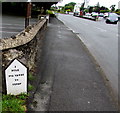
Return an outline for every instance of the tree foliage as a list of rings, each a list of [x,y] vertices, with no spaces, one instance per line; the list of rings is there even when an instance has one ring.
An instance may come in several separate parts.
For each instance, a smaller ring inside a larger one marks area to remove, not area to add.
[[[66,6],[73,6],[74,7],[76,3],[75,2],[71,2],[65,5]]]
[[[99,2],[95,5],[97,6],[94,6],[93,10],[94,12],[98,12],[99,14],[100,10],[100,6]]]
[[[93,12],[93,7],[91,5],[88,9],[90,14],[91,13]]]
[[[76,3],[72,2],[69,3],[64,6],[64,10],[67,11],[65,10],[73,11],[74,7]]]
[[[109,10],[107,7],[103,6],[102,7],[101,5],[100,10]]]
[[[111,12],[115,11],[115,6],[117,5],[111,5],[110,8],[111,8]]]
[[[120,14],[120,9],[116,9],[115,14],[116,12],[119,16]]]
[[[85,3],[82,3],[80,10],[82,10],[80,11],[84,10],[84,7]]]
[[[95,5],[97,6],[89,6],[88,9],[89,13],[95,12],[102,13],[109,12],[109,9],[107,7],[101,6],[101,8],[99,4]]]

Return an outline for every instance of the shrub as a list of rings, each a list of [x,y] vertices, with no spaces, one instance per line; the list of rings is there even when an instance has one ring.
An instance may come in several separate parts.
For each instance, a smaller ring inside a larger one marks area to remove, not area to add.
[[[109,10],[100,10],[100,13],[104,13],[109,12]]]

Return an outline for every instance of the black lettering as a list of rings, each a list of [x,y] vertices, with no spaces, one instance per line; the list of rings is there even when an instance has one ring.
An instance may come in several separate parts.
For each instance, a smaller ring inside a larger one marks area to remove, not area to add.
[[[13,77],[15,75],[9,75],[9,77]]]
[[[24,76],[24,74],[16,74],[18,75],[14,75],[17,76]]]
[[[21,85],[21,83],[14,83],[11,85]]]
[[[19,75],[14,75],[17,76]]]
[[[15,79],[15,81],[18,81],[18,79]]]
[[[12,69],[11,71],[13,72],[14,71],[19,71],[19,69]]]

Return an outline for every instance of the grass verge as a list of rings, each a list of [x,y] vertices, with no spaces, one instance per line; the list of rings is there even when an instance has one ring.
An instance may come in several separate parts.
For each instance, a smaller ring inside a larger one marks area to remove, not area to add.
[[[17,112],[21,113],[25,113],[27,111],[26,104],[26,100],[28,97],[28,95],[26,94],[22,94],[18,95],[15,95],[17,96],[11,95],[3,95],[2,97],[2,101],[0,103],[2,106],[2,112],[7,112],[12,113],[10,112],[15,113],[19,113]]]

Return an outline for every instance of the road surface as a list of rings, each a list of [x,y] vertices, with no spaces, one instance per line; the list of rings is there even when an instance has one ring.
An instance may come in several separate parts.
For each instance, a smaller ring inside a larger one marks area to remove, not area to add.
[[[68,29],[72,29],[74,33],[76,33],[85,44],[89,50],[96,60],[103,70],[113,89],[114,92],[117,96],[118,92],[118,25],[112,24],[106,24],[104,19],[100,19],[99,21],[93,21],[85,19],[84,19],[70,15],[59,14],[58,17],[68,28]]]
[[[24,17],[14,16],[6,15],[2,15],[2,22],[0,22],[0,30],[1,28],[0,33],[2,33],[2,38],[5,38],[13,36],[11,35],[16,35],[17,34],[23,30],[25,25],[24,22],[25,22],[25,18]],[[32,18],[31,20],[30,18],[30,24],[33,24],[37,22],[37,19]]]

